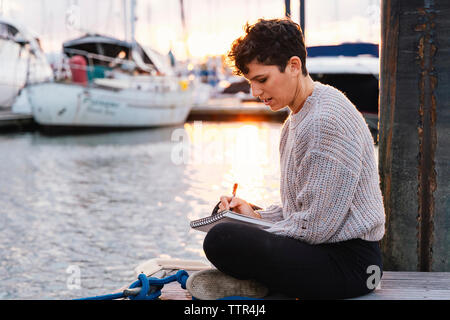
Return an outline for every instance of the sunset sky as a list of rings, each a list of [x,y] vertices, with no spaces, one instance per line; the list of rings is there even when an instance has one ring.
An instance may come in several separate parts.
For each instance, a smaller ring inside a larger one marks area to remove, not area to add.
[[[259,18],[284,17],[284,0],[184,0],[185,8],[187,38],[185,43],[181,21],[180,0],[137,0],[136,17],[136,40],[144,46],[150,46],[165,55],[171,48],[178,59],[186,59],[186,42],[191,56],[197,58],[207,55],[217,55],[226,53],[232,41],[243,33],[243,26],[247,21],[254,22]],[[35,32],[40,38],[45,52],[60,51],[62,42],[80,36],[89,31],[116,37],[120,39],[130,38],[130,18],[124,11],[124,7],[128,8],[131,0],[0,0],[0,14],[21,24]],[[305,0],[306,21],[305,34],[307,45],[335,44],[343,42],[365,41],[378,43],[380,35],[379,0],[319,0],[311,1]],[[292,19],[299,23],[299,0],[291,0]]]

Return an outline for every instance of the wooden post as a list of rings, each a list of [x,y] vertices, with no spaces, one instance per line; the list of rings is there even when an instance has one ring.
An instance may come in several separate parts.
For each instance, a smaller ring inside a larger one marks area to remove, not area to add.
[[[450,71],[450,1],[434,0],[382,0],[381,11],[382,36],[381,40],[380,95],[379,154],[379,168],[386,215],[386,234],[381,242],[385,270],[402,271],[450,271]]]

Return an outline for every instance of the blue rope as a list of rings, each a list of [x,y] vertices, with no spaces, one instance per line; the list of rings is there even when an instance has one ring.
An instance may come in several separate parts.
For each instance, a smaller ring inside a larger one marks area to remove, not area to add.
[[[138,280],[131,284],[129,288],[130,289],[141,287],[140,291],[137,295],[133,296],[128,296],[129,299],[134,300],[154,300],[158,298],[161,294],[161,290],[165,284],[176,281],[180,283],[182,288],[186,290],[186,282],[189,276],[185,270],[180,270],[175,274],[161,279],[153,277],[148,277],[142,273],[138,275]],[[122,291],[121,293],[117,293],[77,299],[75,300],[111,300],[123,298],[128,297]]]
[[[144,273],[139,274],[138,279],[129,286],[130,289],[141,287],[140,292],[136,295],[127,295],[123,292],[76,299],[74,300],[114,300],[128,297],[131,300],[156,300],[161,294],[161,290],[164,285],[175,281],[179,282],[182,288],[186,290],[186,282],[189,276],[185,270],[180,270],[175,274],[161,279],[153,277],[147,277]],[[238,296],[228,296],[217,300],[260,300],[254,298]],[[197,300],[194,296],[192,300]]]

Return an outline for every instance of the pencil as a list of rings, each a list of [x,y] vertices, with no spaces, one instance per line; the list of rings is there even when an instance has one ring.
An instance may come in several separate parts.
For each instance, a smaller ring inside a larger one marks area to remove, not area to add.
[[[232,197],[235,197],[236,196],[236,192],[238,185],[237,183],[234,183],[233,188]]]

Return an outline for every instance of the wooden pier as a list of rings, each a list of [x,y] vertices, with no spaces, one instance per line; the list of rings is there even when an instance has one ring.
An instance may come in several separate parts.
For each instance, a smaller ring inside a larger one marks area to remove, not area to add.
[[[199,120],[210,121],[270,121],[283,122],[288,117],[289,113],[287,108],[284,110],[276,112],[271,111],[267,106],[260,102],[253,101],[243,102],[239,99],[231,97],[230,98],[210,99],[207,104],[199,106],[194,106],[191,111],[187,121]]]
[[[381,280],[374,291],[366,295],[349,299],[350,300],[450,300],[450,272],[412,272],[384,271]],[[134,271],[136,278],[141,272],[151,277],[162,278],[174,274],[180,270],[186,270],[190,276],[198,271],[208,269],[212,267],[209,263],[202,261],[171,259],[151,259],[136,267]],[[160,300],[192,300],[190,293],[177,282],[172,282],[165,285],[161,290]],[[266,300],[292,300],[295,298],[284,297],[281,295],[266,296]],[[121,292],[129,286],[124,286],[115,292]]]
[[[385,271],[380,282],[380,286],[371,293],[367,295],[355,298],[352,300],[450,300],[450,272],[391,272]]]
[[[383,274],[379,287],[369,294],[349,300],[450,300],[450,272],[390,272],[386,271]],[[181,288],[178,283],[171,283],[162,288],[160,300],[191,300],[192,298],[188,291]]]
[[[288,108],[275,112],[260,102],[254,101],[240,101],[240,99],[233,97],[228,98],[210,99],[207,104],[199,106],[194,106],[191,111],[187,120],[188,121],[202,120],[203,121],[267,121],[283,123],[288,117],[290,113]],[[378,114],[370,113],[362,113],[376,142],[377,142],[378,126]]]
[[[13,113],[11,110],[8,109],[4,110],[0,110],[0,131],[4,132],[5,131],[18,131],[31,129],[35,127],[35,123],[32,115]]]

